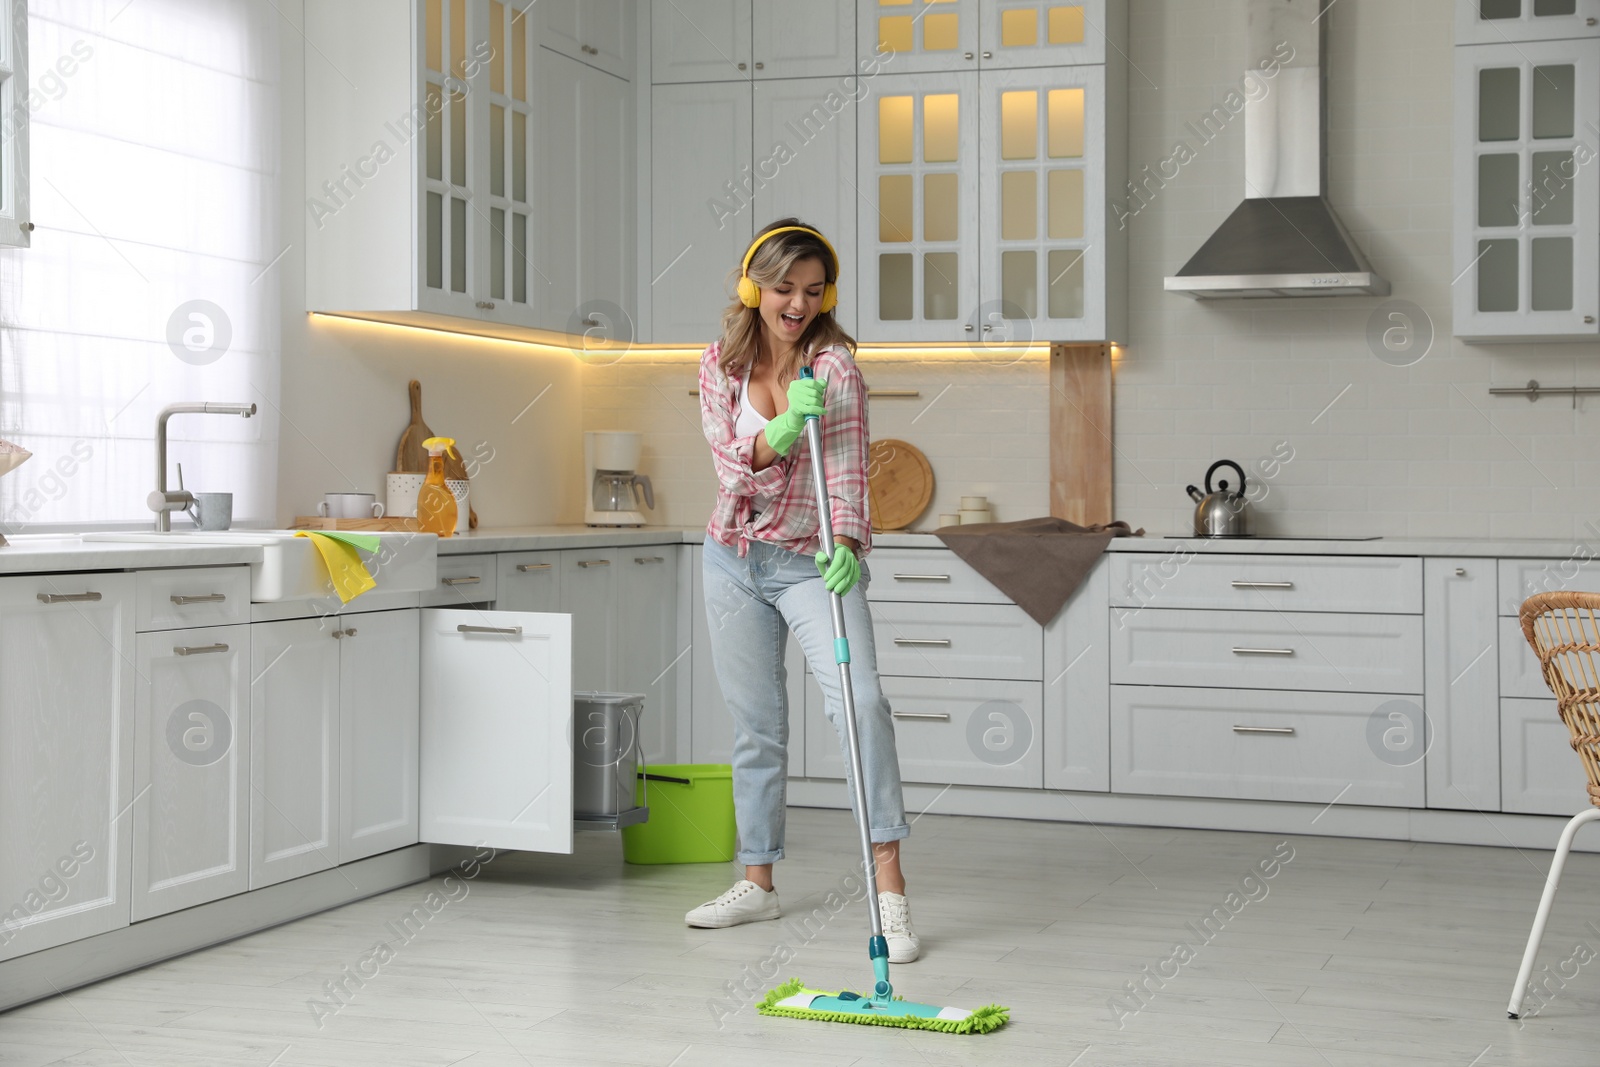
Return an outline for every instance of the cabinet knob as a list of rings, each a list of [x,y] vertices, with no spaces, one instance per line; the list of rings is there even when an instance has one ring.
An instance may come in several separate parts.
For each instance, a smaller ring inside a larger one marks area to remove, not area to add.
[[[1593,17],[1589,17],[1585,19],[1586,26],[1594,27],[1597,23],[1597,19]]]
[[[991,59],[993,54],[989,51],[983,51],[982,54],[982,58],[987,59]]]
[[[737,69],[743,71],[747,69],[747,64],[744,62],[739,62],[737,65]]]
[[[964,59],[970,60],[974,58],[974,53],[969,51],[964,53]]]
[[[992,324],[984,324],[982,328],[982,332],[989,332],[992,328]]]
[[[582,50],[587,54],[598,55],[598,49],[585,44],[581,46]]]
[[[475,305],[478,309],[490,310],[494,309],[496,305],[493,301],[477,301]]]
[[[754,64],[756,70],[764,70],[764,62],[758,61]]]
[[[1592,324],[1596,321],[1595,316],[1591,315],[1584,315],[1582,321],[1586,324]]]
[[[1454,569],[1455,576],[1460,577],[1465,577],[1467,573],[1465,569],[1466,568],[1458,567]]]
[[[972,324],[969,323],[964,326],[964,330],[967,332],[972,332],[974,328]]]
[[[601,325],[597,319],[591,318],[587,318],[581,321],[585,327],[596,328]]]

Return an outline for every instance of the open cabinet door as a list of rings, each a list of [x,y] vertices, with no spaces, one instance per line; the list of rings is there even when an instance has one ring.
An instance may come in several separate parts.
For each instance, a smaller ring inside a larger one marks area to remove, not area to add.
[[[572,661],[571,616],[562,614],[424,608],[421,613],[420,841],[427,843],[488,846],[499,849],[563,853],[572,852]]]

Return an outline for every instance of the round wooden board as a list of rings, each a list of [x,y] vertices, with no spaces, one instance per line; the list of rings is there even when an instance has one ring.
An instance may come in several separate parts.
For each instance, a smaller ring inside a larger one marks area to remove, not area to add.
[[[932,498],[934,487],[933,473],[925,455],[913,445],[899,439],[881,439],[870,443],[868,459],[869,504],[873,530],[880,532],[905,529],[925,511]]]

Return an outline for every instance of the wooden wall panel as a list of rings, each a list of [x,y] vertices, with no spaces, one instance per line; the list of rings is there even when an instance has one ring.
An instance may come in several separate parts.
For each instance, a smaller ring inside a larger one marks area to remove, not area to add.
[[[1113,521],[1112,455],[1112,362],[1109,344],[1052,344],[1050,362],[1050,515],[1083,525]]]

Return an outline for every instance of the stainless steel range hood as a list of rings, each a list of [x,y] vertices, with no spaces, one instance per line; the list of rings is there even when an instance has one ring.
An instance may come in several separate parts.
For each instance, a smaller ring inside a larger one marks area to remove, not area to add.
[[[1278,72],[1270,77],[1261,66],[1246,73],[1244,97],[1246,198],[1175,275],[1165,278],[1165,290],[1199,298],[1286,297],[1390,293],[1389,282],[1375,273],[1327,201],[1326,114],[1326,12],[1333,0],[1248,0],[1250,54],[1264,64],[1277,60]],[[1224,125],[1230,113],[1220,107],[1213,112]]]

